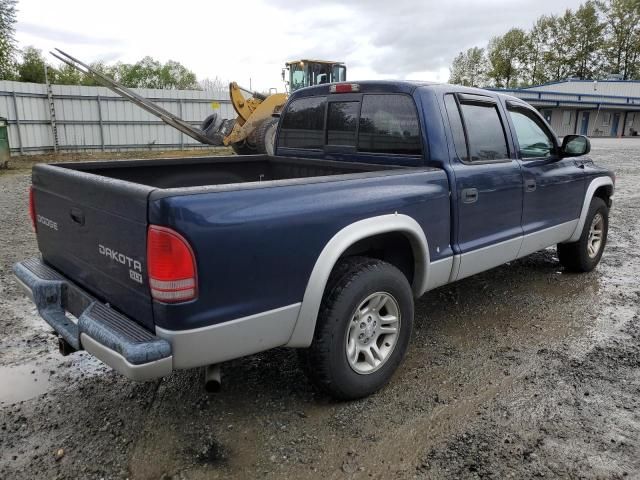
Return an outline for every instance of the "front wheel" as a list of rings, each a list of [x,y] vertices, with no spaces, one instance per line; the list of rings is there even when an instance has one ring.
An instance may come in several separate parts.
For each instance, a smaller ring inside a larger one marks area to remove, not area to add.
[[[230,144],[231,148],[232,148],[236,155],[254,155],[258,153],[256,146],[250,143],[246,140],[242,140],[242,141]]]
[[[598,197],[594,197],[591,202],[581,236],[577,242],[558,244],[557,249],[560,262],[568,271],[583,272],[588,272],[594,269],[600,261],[606,245],[608,232],[608,208],[604,200]]]
[[[368,396],[378,390],[386,384],[402,361],[407,350],[413,325],[414,306],[411,288],[404,274],[394,266],[381,260],[358,257],[346,258],[334,268],[322,301],[312,345],[299,354],[308,376],[317,387],[335,398],[347,400]]]
[[[261,154],[265,154],[273,157],[275,149],[275,140],[278,123],[278,118],[268,118],[256,129],[256,142],[257,152]]]

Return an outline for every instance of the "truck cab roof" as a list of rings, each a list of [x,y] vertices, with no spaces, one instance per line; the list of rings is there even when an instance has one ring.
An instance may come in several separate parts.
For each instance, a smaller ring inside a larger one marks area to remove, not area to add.
[[[358,89],[357,93],[396,93],[413,94],[415,90],[419,88],[427,90],[440,91],[448,93],[454,92],[484,95],[495,99],[500,98],[522,102],[517,98],[492,91],[478,88],[455,85],[429,81],[405,80],[365,80],[361,81],[345,82],[345,84],[356,85]],[[330,89],[332,84],[324,84],[300,89],[292,94],[289,101],[305,97],[327,95],[331,93]]]

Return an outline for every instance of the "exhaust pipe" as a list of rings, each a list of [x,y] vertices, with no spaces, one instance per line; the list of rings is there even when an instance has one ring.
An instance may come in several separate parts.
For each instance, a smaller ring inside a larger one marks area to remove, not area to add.
[[[71,354],[72,353],[76,352],[76,349],[63,338],[59,336],[58,339],[58,343],[59,351],[62,356],[67,356]]]
[[[220,364],[216,364],[212,365],[205,366],[205,390],[209,393],[215,393],[220,391],[221,387],[221,369]]]

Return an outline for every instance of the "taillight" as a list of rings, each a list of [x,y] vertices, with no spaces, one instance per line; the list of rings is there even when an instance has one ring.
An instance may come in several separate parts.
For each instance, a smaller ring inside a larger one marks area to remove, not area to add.
[[[179,234],[169,228],[151,225],[148,229],[147,244],[147,256],[149,283],[152,297],[156,300],[167,303],[183,302],[194,299],[197,294],[196,264],[193,252],[187,241]]]
[[[34,231],[37,231],[36,222],[35,204],[34,197],[34,193],[33,186],[30,186],[29,191],[29,214],[32,224]]]

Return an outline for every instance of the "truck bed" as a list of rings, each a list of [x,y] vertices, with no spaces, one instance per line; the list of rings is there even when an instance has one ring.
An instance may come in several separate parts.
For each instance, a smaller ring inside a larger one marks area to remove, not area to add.
[[[64,163],[36,165],[33,170],[33,194],[39,248],[45,263],[83,287],[98,300],[113,299],[111,305],[149,329],[153,328],[152,304],[147,283],[146,258],[147,227],[159,205],[156,201],[162,198],[186,198],[195,201],[195,193],[215,212],[223,199],[218,196],[211,198],[205,194],[244,190],[249,198],[254,198],[254,210],[266,202],[259,192],[274,186],[280,187],[315,184],[343,180],[345,184],[362,179],[400,175],[411,169],[404,167],[294,158],[259,156],[239,156]],[[179,217],[190,216],[188,206],[176,208]]]
[[[264,155],[242,156],[201,157],[165,160],[149,160],[94,162],[60,164],[56,166],[161,189],[238,184],[257,182],[266,182],[363,173],[395,169],[400,168],[393,165],[379,165],[293,158],[289,157],[270,157]]]

